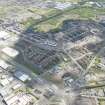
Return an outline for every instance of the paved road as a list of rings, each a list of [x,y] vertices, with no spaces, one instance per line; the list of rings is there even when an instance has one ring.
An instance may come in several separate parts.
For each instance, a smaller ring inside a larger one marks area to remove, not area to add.
[[[92,52],[90,52],[85,54],[84,54],[81,56],[77,58],[75,58],[75,60],[79,60],[83,58],[88,55],[92,54]]]
[[[89,71],[93,64],[95,63],[97,56],[99,56],[100,52],[101,54],[102,52],[103,51],[105,47],[101,48],[101,49],[95,56],[91,61],[87,68],[86,69],[82,74],[81,76],[80,74],[80,79],[84,77],[82,76],[85,76]]]
[[[77,65],[81,70],[82,71],[79,75],[79,78],[73,82],[75,83],[73,84],[78,83],[78,81],[83,79],[84,80],[83,78],[89,71],[93,64],[94,64],[97,57],[98,55],[99,57],[99,54],[103,51],[105,47],[104,47],[102,48],[101,49],[95,56],[91,61],[87,68],[86,69],[86,70],[82,68],[80,64],[78,64],[78,62],[70,55],[64,50],[64,51],[70,58],[76,65],[77,63]]]
[[[80,69],[81,71],[85,71],[81,65],[69,54],[68,53],[68,52],[63,49],[64,53],[77,65]]]

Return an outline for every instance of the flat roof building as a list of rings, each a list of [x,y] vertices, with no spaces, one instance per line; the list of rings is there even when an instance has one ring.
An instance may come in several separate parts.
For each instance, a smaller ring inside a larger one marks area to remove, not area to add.
[[[1,79],[0,82],[1,85],[4,86],[8,85],[10,82],[9,80],[5,78],[6,79]]]
[[[21,84],[17,83],[19,84],[17,84],[11,88],[14,89],[12,90],[18,89],[23,85]]]
[[[28,77],[30,76],[20,71],[16,71],[14,74],[15,77],[24,82],[31,79],[32,78]]]
[[[0,67],[4,68],[2,69],[7,69],[10,65],[5,62],[5,61],[0,59]]]
[[[0,31],[0,40],[5,40],[9,38],[10,36],[8,32],[4,31]]]
[[[1,50],[6,54],[11,57],[16,57],[19,53],[17,50],[9,47],[6,47]]]

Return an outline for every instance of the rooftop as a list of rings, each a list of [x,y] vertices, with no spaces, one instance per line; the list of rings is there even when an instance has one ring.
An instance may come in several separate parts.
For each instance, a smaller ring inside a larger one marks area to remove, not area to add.
[[[20,80],[24,82],[27,80],[31,80],[30,79],[29,75],[26,74],[20,71],[16,71],[14,75]]]
[[[16,57],[19,53],[17,50],[9,47],[6,47],[1,50],[6,54],[11,57]]]

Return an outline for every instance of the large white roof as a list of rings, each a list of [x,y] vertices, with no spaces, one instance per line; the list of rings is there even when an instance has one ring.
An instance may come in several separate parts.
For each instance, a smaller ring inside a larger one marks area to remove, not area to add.
[[[14,75],[19,79],[24,82],[25,82],[25,81],[30,79],[29,75],[26,74],[20,71],[16,71]]]
[[[5,31],[0,31],[0,38],[4,38],[5,39],[9,37],[9,33]]]
[[[5,85],[9,84],[9,80],[7,79],[2,79],[0,82],[4,87]]]
[[[9,47],[6,47],[1,50],[6,54],[11,57],[15,57],[20,53],[18,51],[14,49]]]

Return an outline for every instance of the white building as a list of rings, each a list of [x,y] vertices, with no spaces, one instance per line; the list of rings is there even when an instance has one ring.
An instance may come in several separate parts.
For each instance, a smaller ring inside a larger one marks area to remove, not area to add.
[[[4,68],[2,69],[7,69],[10,65],[5,62],[4,60],[0,60],[0,67]]]
[[[61,3],[63,2],[56,2],[56,4],[55,8],[58,9],[62,10],[67,8],[73,6],[73,4],[69,2]]]
[[[19,89],[22,85],[23,84],[18,84],[20,83],[17,84],[11,88],[14,90]]]
[[[3,52],[7,55],[11,57],[16,57],[19,53],[20,52],[15,49],[8,47],[6,47],[2,49],[2,53]]]
[[[5,79],[1,79],[0,82],[1,85],[4,86],[8,85],[10,82],[6,77]]]
[[[15,77],[24,82],[28,80],[31,80],[31,78],[29,77],[30,76],[20,71],[16,71],[14,75]]]
[[[9,38],[10,37],[9,33],[8,33],[5,31],[0,31],[0,40],[5,40]]]

